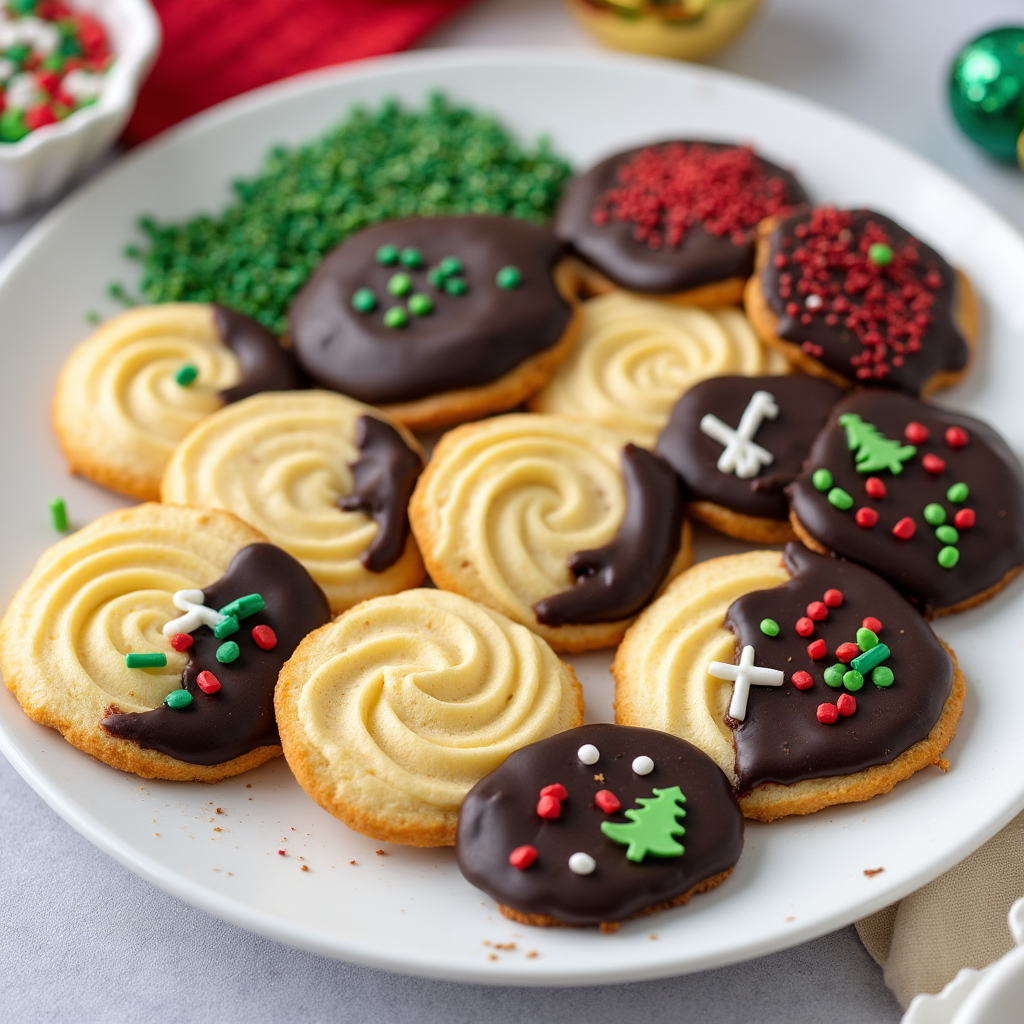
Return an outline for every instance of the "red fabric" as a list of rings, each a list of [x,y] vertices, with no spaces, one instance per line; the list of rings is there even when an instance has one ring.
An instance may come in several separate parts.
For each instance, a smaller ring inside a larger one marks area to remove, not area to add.
[[[303,71],[407,48],[439,22],[467,4],[470,0],[153,0],[164,30],[161,54],[141,93],[124,138],[130,143],[139,143],[197,112],[240,93]]]

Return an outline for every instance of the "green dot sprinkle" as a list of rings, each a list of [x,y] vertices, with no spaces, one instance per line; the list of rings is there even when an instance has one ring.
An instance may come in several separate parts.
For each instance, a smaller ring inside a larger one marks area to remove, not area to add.
[[[412,282],[410,276],[404,273],[395,273],[389,280],[387,286],[389,293],[397,297],[402,297],[408,295],[412,289]]]
[[[197,367],[193,364],[185,364],[178,369],[175,375],[175,382],[182,387],[186,387],[190,385],[197,379],[199,371]]]
[[[408,301],[408,305],[410,312],[417,316],[425,316],[429,314],[433,311],[433,303],[429,296],[423,293],[417,293],[412,295]]]
[[[232,616],[240,620],[256,614],[265,608],[264,598],[259,593],[251,593],[238,598],[218,609],[219,615]]]
[[[779,636],[780,628],[777,622],[770,618],[764,618],[759,624],[761,632],[765,635],[771,637]]]
[[[887,666],[880,666],[873,671],[871,675],[872,682],[879,688],[886,688],[892,685],[894,678],[894,672]]]
[[[182,689],[177,689],[168,694],[163,701],[164,704],[173,709],[183,709],[191,704],[193,699],[191,694],[188,690]]]
[[[874,243],[869,246],[868,255],[869,260],[877,266],[882,267],[889,266],[892,262],[895,254],[889,245],[882,243]]]
[[[829,470],[822,468],[815,471],[812,476],[812,483],[815,489],[822,492],[827,491],[833,486],[833,476]]]
[[[939,526],[935,531],[935,535],[938,540],[944,544],[956,544],[959,539],[959,534],[955,527],[948,525]]]
[[[385,325],[391,328],[401,328],[406,326],[408,318],[404,310],[399,307],[393,307],[388,309],[383,318]]]
[[[959,561],[960,554],[957,548],[949,546],[941,548],[937,557],[939,565],[947,569],[952,569]]]
[[[232,635],[239,631],[239,623],[237,618],[233,615],[229,615],[214,626],[213,631],[215,638],[222,639]]]
[[[860,651],[864,652],[876,646],[879,642],[877,635],[874,631],[866,627],[862,627],[857,630],[856,637],[857,644]]]
[[[352,307],[356,312],[363,313],[368,313],[373,311],[377,306],[377,300],[373,291],[368,288],[360,288],[353,294],[352,301]]]
[[[459,259],[455,257],[450,256],[442,259],[438,268],[442,276],[446,278],[455,275],[460,275],[463,271],[463,265]]]
[[[239,657],[240,651],[238,644],[233,641],[227,641],[219,646],[215,654],[216,660],[222,664],[227,664],[233,662]]]
[[[163,653],[156,652],[152,653],[130,653],[125,655],[125,664],[127,668],[159,668],[166,667],[167,663],[167,656]]]
[[[833,688],[838,688],[842,686],[845,669],[843,665],[837,663],[826,668],[824,674],[824,680],[827,685]]]
[[[864,686],[864,677],[858,670],[851,669],[843,675],[843,686],[848,690],[854,692],[858,691]]]
[[[399,259],[399,251],[397,247],[393,245],[384,245],[377,249],[375,258],[377,263],[384,266],[392,266],[398,263]]]
[[[827,499],[831,505],[840,510],[847,510],[851,508],[854,503],[854,499],[845,491],[838,487],[834,487],[828,492]]]
[[[53,529],[58,532],[67,532],[69,525],[65,503],[62,498],[57,497],[49,500],[49,508]]]
[[[951,503],[958,504],[964,502],[969,495],[969,489],[967,484],[963,482],[957,482],[948,489],[946,497]]]
[[[504,267],[499,270],[496,276],[496,283],[501,289],[510,290],[518,288],[522,282],[522,275],[519,269],[515,266],[510,265]]]
[[[413,247],[408,247],[401,250],[399,257],[399,261],[401,265],[410,269],[419,269],[423,267],[425,262],[421,252],[417,249]]]
[[[438,268],[436,267],[429,270],[427,276],[430,283],[440,290],[444,290],[444,283],[446,279],[446,275]]]
[[[445,282],[444,289],[447,294],[454,296],[464,296],[468,291],[468,286],[465,280],[459,277],[450,277]]]
[[[926,522],[933,526],[938,526],[944,523],[946,519],[946,513],[943,507],[936,503],[929,503],[923,510],[923,516]]]

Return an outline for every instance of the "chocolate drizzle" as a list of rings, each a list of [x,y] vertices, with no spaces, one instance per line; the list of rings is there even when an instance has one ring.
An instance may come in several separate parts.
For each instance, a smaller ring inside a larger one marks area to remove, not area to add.
[[[680,547],[683,521],[683,499],[676,476],[670,466],[656,455],[633,444],[627,444],[622,450],[622,470],[627,502],[624,518],[613,541],[601,548],[573,553],[568,560],[569,569],[578,578],[573,586],[534,604],[538,622],[549,626],[617,621],[635,615],[648,603],[660,586]]]
[[[215,303],[212,306],[215,324],[222,342],[233,352],[239,361],[241,378],[238,384],[221,392],[222,398],[228,405],[261,392],[295,390],[305,387],[305,382],[292,354],[280,344],[273,334],[256,321],[233,310]]]
[[[845,561],[815,554],[793,541],[787,545],[783,560],[793,579],[776,588],[748,593],[730,605],[725,624],[735,633],[738,647],[753,645],[756,665],[783,670],[786,679],[781,687],[751,686],[745,721],[733,726],[739,792],[746,793],[766,782],[790,784],[805,780],[849,775],[873,766],[887,764],[928,735],[938,720],[953,686],[953,663],[922,616],[889,585],[869,571]],[[885,662],[896,678],[889,688],[877,688],[869,677],[855,694],[856,712],[828,726],[815,718],[818,704],[835,701],[847,690],[830,688],[824,681],[824,668],[837,663],[834,652],[842,643],[855,641],[857,630],[868,615],[881,620],[880,640],[892,651]],[[812,602],[821,602],[826,589],[840,589],[845,600],[805,638],[797,634],[795,624]],[[806,652],[809,642],[824,638],[828,652],[823,659],[812,660]],[[799,691],[792,683],[793,672],[807,671],[815,681],[809,689]],[[769,638],[759,627],[764,618],[772,618],[781,626],[779,636]]]
[[[621,920],[653,906],[669,902],[735,865],[743,847],[743,819],[727,778],[713,760],[688,742],[660,731],[605,724],[576,728],[514,751],[502,765],[479,782],[466,797],[459,814],[456,853],[462,875],[499,902],[524,913],[547,915],[567,924],[590,925]],[[628,861],[623,846],[602,835],[602,821],[625,822],[624,810],[637,807],[637,797],[651,797],[653,788],[668,788],[677,784],[686,797],[682,856]],[[568,789],[558,819],[544,820],[536,812],[540,788],[559,782]],[[509,853],[527,843],[537,848],[537,860],[524,871],[509,865]],[[576,875],[567,867],[569,856],[578,851],[590,854],[598,864],[592,875]],[[599,790],[609,790],[621,801],[621,810],[608,815],[594,804],[594,797]],[[576,753],[583,744],[594,744],[601,755],[593,765],[582,764]],[[655,764],[649,775],[636,775],[631,766],[635,757],[647,755]]]
[[[833,405],[844,395],[841,389],[825,381],[805,375],[755,377],[725,376],[699,382],[678,400],[655,448],[683,479],[695,499],[708,501],[743,515],[774,520],[786,520],[789,506],[783,490],[800,472],[814,436],[825,423]],[[752,440],[775,456],[773,462],[752,479],[744,479],[716,468],[724,446],[700,430],[700,421],[710,413],[735,430],[753,394],[760,389],[772,394],[780,411],[774,419],[764,419]]]
[[[516,219],[482,216],[415,218],[386,222],[356,233],[332,251],[302,289],[289,312],[289,330],[299,362],[316,384],[376,405],[411,401],[445,392],[489,384],[518,367],[523,361],[558,344],[570,322],[573,307],[557,291],[552,275],[564,249],[548,229]],[[389,294],[388,283],[396,271],[409,275],[413,292],[428,294],[434,309],[425,316],[408,315],[405,327],[388,327],[384,321],[385,309],[407,305]],[[461,261],[468,292],[452,296],[431,283],[427,271],[451,255]],[[425,266],[417,269],[376,263],[376,251],[386,245],[420,250]],[[378,302],[376,308],[366,313],[353,310],[353,297],[359,289],[370,289]],[[522,274],[519,286],[504,289],[495,283],[499,270],[514,265]]]
[[[308,633],[331,620],[326,596],[301,565],[284,550],[262,542],[242,548],[233,558],[225,575],[204,591],[205,605],[216,609],[245,594],[261,593],[266,609],[241,621],[239,630],[231,637],[241,649],[241,656],[231,664],[219,664],[214,654],[224,641],[215,637],[210,627],[202,626],[194,631],[191,658],[182,675],[183,686],[193,697],[191,705],[179,710],[163,705],[147,712],[109,715],[100,724],[108,733],[190,764],[209,765],[223,764],[260,747],[279,745],[273,702],[274,690],[281,667]],[[258,648],[250,633],[256,625],[269,625],[277,635],[277,645],[268,651]],[[205,694],[195,681],[203,669],[212,672],[223,685],[217,693]]]
[[[401,558],[409,532],[408,505],[418,477],[424,467],[421,456],[410,448],[392,425],[374,417],[365,415],[358,418],[356,443],[360,451],[360,457],[352,466],[355,488],[353,493],[339,498],[338,505],[342,510],[366,512],[378,525],[378,533],[359,559],[370,572],[383,572]]]

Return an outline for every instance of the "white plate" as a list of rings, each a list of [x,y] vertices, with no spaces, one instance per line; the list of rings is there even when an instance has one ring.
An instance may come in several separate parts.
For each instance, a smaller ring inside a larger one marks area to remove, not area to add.
[[[423,975],[506,984],[590,984],[666,976],[737,961],[810,939],[884,906],[938,875],[990,837],[1024,805],[1024,774],[1019,769],[1023,590],[1019,583],[982,608],[939,623],[939,632],[955,647],[971,688],[949,757],[952,771],[924,770],[883,798],[768,826],[749,824],[745,852],[731,880],[679,909],[628,924],[612,937],[591,930],[531,929],[503,920],[493,903],[460,878],[451,852],[385,848],[353,834],[306,798],[281,761],[217,786],[145,783],[94,762],[21,714],[11,694],[0,693],[0,746],[25,778],[55,810],[98,846],[153,883],[234,923],[288,943],[351,961]],[[357,101],[374,103],[391,94],[417,104],[431,88],[495,113],[527,139],[545,132],[581,166],[623,145],[678,134],[754,141],[766,154],[794,168],[817,199],[877,206],[919,232],[975,278],[986,311],[985,350],[965,385],[947,399],[997,424],[1017,452],[1024,446],[1020,383],[1024,378],[1024,243],[1008,225],[967,190],[892,142],[798,98],[709,69],[610,56],[498,50],[421,53],[318,73],[233,101],[130,156],[49,215],[9,258],[0,274],[0,316],[4,361],[0,384],[0,423],[6,437],[7,498],[0,512],[0,601],[5,603],[52,538],[45,502],[61,493],[78,525],[115,506],[118,500],[83,481],[68,479],[47,419],[55,373],[69,349],[86,334],[83,312],[104,306],[104,287],[113,278],[135,281],[134,266],[118,255],[140,212],[178,218],[223,205],[232,176],[251,174],[272,142],[298,143],[323,131]],[[586,690],[589,720],[608,719],[612,708],[607,653],[576,658]],[[701,557],[727,550],[725,542],[701,534]],[[516,943],[515,950],[496,950],[487,943]]]

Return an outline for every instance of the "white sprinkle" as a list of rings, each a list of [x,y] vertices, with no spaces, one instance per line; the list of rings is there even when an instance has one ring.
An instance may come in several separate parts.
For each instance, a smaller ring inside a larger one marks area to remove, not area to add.
[[[585,744],[578,749],[578,757],[581,762],[586,765],[593,765],[599,760],[600,754],[598,748],[592,744]]]
[[[633,772],[639,775],[644,776],[649,774],[653,771],[654,763],[652,759],[645,755],[641,755],[633,760],[632,765]]]
[[[80,69],[74,69],[67,74],[62,81],[62,89],[74,98],[81,101],[95,98],[99,96],[103,89],[105,76],[86,72]]]
[[[810,294],[805,301],[806,308],[809,310],[815,310],[820,309],[823,305],[823,300],[818,294]]]
[[[568,864],[571,871],[578,875],[590,875],[596,868],[596,862],[593,857],[584,852],[576,852],[569,857]]]
[[[14,75],[17,69],[15,64],[7,58],[0,57],[0,81],[6,81]]]
[[[203,624],[212,629],[226,617],[214,609],[206,607],[203,603],[204,599],[204,591],[197,589],[176,591],[172,599],[175,607],[185,614],[165,624],[162,631],[165,637],[171,637],[178,633],[191,633]]]
[[[34,75],[27,73],[19,73],[10,79],[6,89],[6,103],[9,108],[25,110],[45,97]]]

